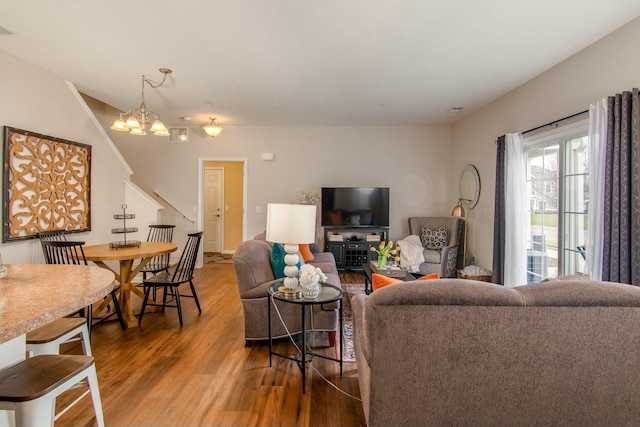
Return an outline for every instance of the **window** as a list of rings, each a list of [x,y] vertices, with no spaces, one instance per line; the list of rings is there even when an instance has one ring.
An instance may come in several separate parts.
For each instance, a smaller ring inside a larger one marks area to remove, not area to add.
[[[527,185],[529,204],[529,223],[530,227],[527,256],[527,283],[536,283],[548,278],[571,274],[579,274],[585,271],[585,250],[587,238],[588,210],[588,149],[587,120],[524,139],[527,168]]]
[[[554,186],[552,182],[546,182],[545,185],[545,193],[550,194],[553,192]]]

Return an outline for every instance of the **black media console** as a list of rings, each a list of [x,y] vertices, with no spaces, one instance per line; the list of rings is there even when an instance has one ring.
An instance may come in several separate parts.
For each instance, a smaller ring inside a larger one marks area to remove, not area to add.
[[[324,227],[324,236],[325,250],[333,253],[336,260],[336,265],[339,270],[362,270],[362,264],[378,258],[377,253],[371,251],[370,247],[377,247],[381,241],[388,241],[389,227]]]

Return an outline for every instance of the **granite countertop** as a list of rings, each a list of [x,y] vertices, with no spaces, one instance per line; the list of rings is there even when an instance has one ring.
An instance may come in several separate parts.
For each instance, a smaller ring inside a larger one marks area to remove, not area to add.
[[[114,275],[111,271],[96,266],[33,264],[6,265],[8,274],[0,279],[0,344],[48,323],[56,319],[72,313],[101,299],[113,290],[116,283]]]

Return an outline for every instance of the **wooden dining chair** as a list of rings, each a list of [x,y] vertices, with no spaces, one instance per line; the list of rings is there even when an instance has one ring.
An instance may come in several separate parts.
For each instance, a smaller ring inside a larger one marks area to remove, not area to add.
[[[41,243],[45,257],[46,264],[63,264],[88,265],[83,250],[84,241],[66,241],[42,240]],[[106,320],[113,316],[117,316],[122,330],[126,329],[118,300],[116,295],[118,288],[113,289],[108,297],[112,300],[114,307],[114,312],[103,317],[99,317],[94,318],[93,313],[92,305],[89,305],[86,310],[87,327],[90,335],[93,326]]]
[[[56,319],[49,323],[31,331],[26,334],[26,347],[27,353],[30,357],[45,354],[59,354],[61,345],[65,343],[70,343],[80,341],[84,354],[90,356],[92,355],[90,343],[88,323],[85,309],[78,312],[81,317],[65,317]],[[38,238],[42,241],[66,241],[66,234],[62,231],[50,231],[48,232],[38,232]]]
[[[161,224],[157,225],[149,225],[149,233],[147,239],[148,242],[172,242],[175,225],[164,225]],[[170,265],[170,254],[168,253],[163,255],[159,255],[152,258],[141,271],[143,274],[143,279],[147,279],[147,273],[156,274],[162,271],[167,271]]]
[[[161,224],[157,225],[149,225],[149,231],[147,239],[147,242],[172,242],[175,225],[164,225]],[[154,275],[162,271],[167,271],[170,266],[170,253],[165,254],[152,257],[150,261],[145,266],[141,271],[143,275],[143,280],[147,278],[148,273]],[[153,298],[155,301],[157,288],[153,288]],[[144,285],[140,283],[135,286],[141,287]]]
[[[144,280],[143,285],[145,293],[142,306],[137,323],[141,324],[145,309],[147,305],[154,306],[160,306],[164,312],[164,307],[173,307],[177,308],[180,326],[183,326],[182,311],[180,297],[186,297],[193,298],[199,312],[201,313],[201,309],[195,288],[193,284],[194,269],[203,232],[188,234],[188,239],[179,261],[175,267],[171,267],[168,271],[164,271]],[[163,288],[163,299],[162,303],[148,303],[151,290],[156,288]],[[183,284],[188,282],[190,286],[191,294],[180,294],[179,287]],[[170,302],[176,302],[172,306]],[[169,295],[170,299],[166,300]]]
[[[66,236],[66,232],[62,230],[58,230],[54,231],[48,231],[38,232],[37,235],[40,241],[65,241],[67,240]]]

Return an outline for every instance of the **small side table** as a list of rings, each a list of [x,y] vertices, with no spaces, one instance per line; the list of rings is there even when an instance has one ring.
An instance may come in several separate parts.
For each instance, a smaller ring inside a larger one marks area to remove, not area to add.
[[[284,284],[281,282],[276,282],[269,289],[268,309],[269,329],[269,366],[272,366],[272,356],[276,355],[296,362],[302,373],[302,393],[305,394],[306,372],[306,364],[312,362],[315,356],[340,363],[340,374],[342,377],[344,343],[343,338],[343,331],[342,304],[343,294],[342,290],[335,286],[327,284],[321,284],[320,294],[315,298],[311,299],[303,298],[297,299],[287,298],[279,294],[278,289]],[[339,313],[339,325],[340,355],[339,359],[317,354],[308,346],[306,338],[306,317],[305,315],[306,307],[319,304],[326,304],[334,301],[338,301]],[[272,304],[276,304],[274,300],[282,301],[287,303],[296,304],[301,307],[302,322],[301,343],[298,353],[294,356],[290,356],[279,353],[273,351],[272,324],[271,316]]]

